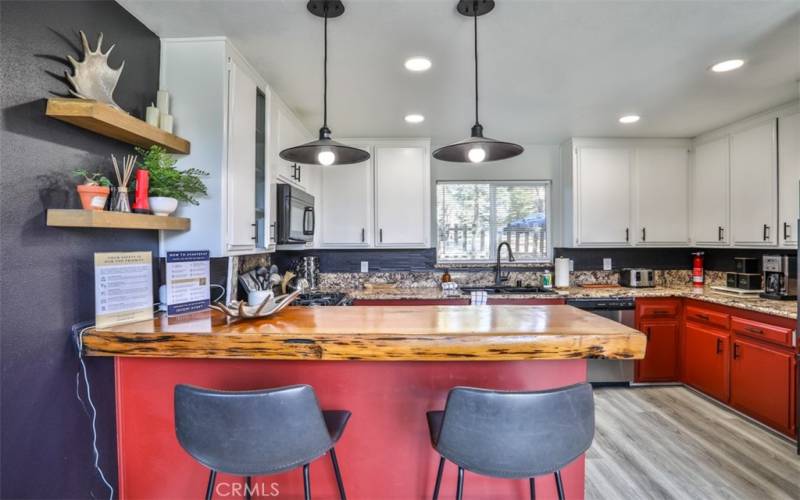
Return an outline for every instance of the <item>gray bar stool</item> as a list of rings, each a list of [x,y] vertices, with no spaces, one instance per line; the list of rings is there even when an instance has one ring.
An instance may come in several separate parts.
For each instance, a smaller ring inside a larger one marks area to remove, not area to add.
[[[531,499],[535,498],[534,477],[554,473],[559,500],[565,499],[560,470],[588,450],[594,437],[594,403],[591,385],[584,383],[553,390],[534,392],[508,392],[462,387],[450,389],[444,411],[432,411],[427,413],[431,444],[441,456],[433,495],[434,500],[438,498],[444,464],[446,459],[458,465],[457,499],[462,499],[465,470],[488,476],[513,479],[529,478]]]
[[[185,385],[176,385],[174,393],[175,425],[178,442],[192,457],[211,470],[205,499],[212,499],[217,471],[245,477],[249,494],[251,476],[277,474],[303,465],[305,500],[311,499],[309,464],[329,451],[341,499],[345,500],[346,496],[334,448],[341,436],[351,414],[348,410],[322,411],[312,388],[306,384],[265,390],[235,392],[211,390]]]

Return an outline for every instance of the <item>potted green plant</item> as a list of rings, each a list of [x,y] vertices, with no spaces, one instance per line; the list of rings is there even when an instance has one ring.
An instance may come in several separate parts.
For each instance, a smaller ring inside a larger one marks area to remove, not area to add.
[[[200,204],[196,198],[207,195],[207,189],[201,178],[210,174],[204,171],[192,168],[181,171],[175,168],[176,159],[163,148],[157,146],[153,146],[148,149],[135,148],[142,158],[139,167],[149,171],[149,203],[151,211],[156,215],[167,216],[176,210],[179,202],[189,203],[195,205]]]
[[[111,181],[99,172],[90,173],[87,169],[76,169],[72,172],[74,177],[83,178],[83,183],[76,186],[79,195],[83,209],[100,211],[104,210],[105,205],[110,192]]]

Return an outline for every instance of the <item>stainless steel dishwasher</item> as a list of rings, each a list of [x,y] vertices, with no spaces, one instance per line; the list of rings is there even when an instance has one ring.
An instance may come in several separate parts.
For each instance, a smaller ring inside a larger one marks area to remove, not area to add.
[[[567,304],[612,320],[635,329],[635,303],[633,298],[612,298],[579,298],[567,299]],[[587,380],[594,385],[630,385],[634,378],[634,361],[628,360],[618,360],[588,359]]]

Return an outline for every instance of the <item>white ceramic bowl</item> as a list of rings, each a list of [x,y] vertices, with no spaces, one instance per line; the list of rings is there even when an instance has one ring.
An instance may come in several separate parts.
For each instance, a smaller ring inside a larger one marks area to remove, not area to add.
[[[149,197],[149,201],[150,209],[154,215],[163,216],[168,216],[176,210],[178,205],[178,200],[170,197]]]

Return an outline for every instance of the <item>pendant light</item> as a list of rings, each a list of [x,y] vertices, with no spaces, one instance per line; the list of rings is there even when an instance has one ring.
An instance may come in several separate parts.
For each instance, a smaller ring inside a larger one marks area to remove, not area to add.
[[[307,9],[316,16],[324,18],[324,62],[323,103],[324,107],[323,124],[319,131],[319,138],[320,139],[280,151],[279,156],[286,161],[304,164],[316,164],[326,166],[360,163],[369,159],[371,155],[366,151],[345,145],[331,139],[331,131],[327,125],[327,29],[328,19],[341,16],[344,12],[344,6],[340,0],[310,0],[307,5]]]
[[[470,138],[438,149],[433,152],[433,157],[440,160],[453,162],[476,163],[507,159],[517,156],[523,152],[523,147],[517,144],[493,139],[483,136],[483,127],[478,120],[478,59],[477,36],[477,23],[478,17],[488,13],[494,8],[495,4],[494,0],[460,0],[457,6],[458,13],[473,18],[474,30],[475,96],[475,123],[472,128]]]

